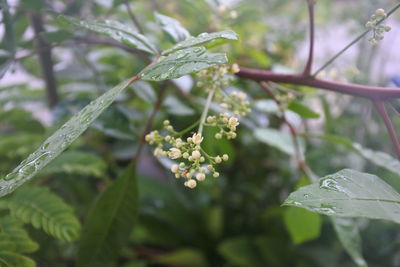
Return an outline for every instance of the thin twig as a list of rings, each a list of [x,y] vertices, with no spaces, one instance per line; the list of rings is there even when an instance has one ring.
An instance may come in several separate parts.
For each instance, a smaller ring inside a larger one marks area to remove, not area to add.
[[[153,108],[146,123],[145,128],[141,136],[139,141],[139,145],[136,151],[135,158],[134,156],[133,161],[137,161],[140,157],[141,153],[146,142],[145,137],[152,127],[154,119],[162,104],[164,99],[165,89],[167,83],[165,82],[163,83],[162,83],[159,89],[156,102],[154,103]]]
[[[38,52],[39,60],[43,75],[46,86],[46,91],[48,106],[51,108],[55,106],[58,102],[59,98],[57,90],[57,84],[54,72],[53,66],[53,62],[51,52],[51,48]],[[49,47],[49,45],[46,40],[45,40],[39,35],[45,31],[43,23],[43,19],[41,14],[37,13],[32,13],[30,16],[31,22],[35,35],[36,43],[38,50]]]
[[[393,145],[396,153],[400,160],[400,145],[397,134],[391,121],[390,117],[389,117],[383,102],[381,101],[373,101],[373,103],[384,122],[391,139]]]
[[[314,17],[315,19],[314,13],[315,1],[313,0],[306,0],[307,2],[309,18],[309,34],[310,38],[309,45],[309,52],[306,66],[303,73],[306,76],[310,76],[312,68],[313,59],[314,51],[314,43],[315,37],[314,39],[315,31],[315,24]]]
[[[360,40],[372,30],[370,28],[362,33],[357,37],[341,50],[330,59],[321,67],[318,70],[311,75],[314,77],[316,77],[319,73],[333,62],[339,57],[352,46]],[[399,3],[388,12],[386,17],[380,20],[377,24],[379,24],[381,23],[389,17],[399,8],[400,8],[400,3]]]
[[[138,20],[134,14],[130,6],[128,1],[126,0],[123,1],[127,11],[132,21],[136,27],[138,31],[142,34],[143,34],[143,30]]]

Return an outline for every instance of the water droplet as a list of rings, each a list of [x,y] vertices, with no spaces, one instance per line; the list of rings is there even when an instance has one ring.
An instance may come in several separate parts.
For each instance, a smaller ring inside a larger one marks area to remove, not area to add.
[[[16,172],[11,172],[13,173],[10,173],[4,177],[4,180],[8,181],[10,180],[19,179],[21,175],[20,174]]]
[[[36,170],[35,162],[33,162],[35,161],[31,162],[20,168],[18,172],[22,175],[24,176],[28,176],[34,173]]]
[[[208,33],[202,33],[197,36],[199,37],[204,37],[208,36]]]
[[[307,199],[311,196],[308,194],[304,194],[303,197]]]

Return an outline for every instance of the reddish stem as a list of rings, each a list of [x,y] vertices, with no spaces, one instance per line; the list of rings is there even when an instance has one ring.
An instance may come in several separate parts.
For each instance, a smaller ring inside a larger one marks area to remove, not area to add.
[[[400,145],[397,134],[385,108],[384,103],[381,101],[374,100],[373,103],[384,122],[391,139],[393,145],[397,155],[400,160]]]
[[[299,85],[309,86],[355,96],[362,97],[374,100],[384,100],[392,98],[400,98],[400,88],[388,87],[379,87],[348,83],[343,83],[319,79],[311,77],[307,77],[302,74],[282,74],[260,69],[242,68],[242,66],[237,74],[240,77],[246,78],[257,81],[269,81]]]

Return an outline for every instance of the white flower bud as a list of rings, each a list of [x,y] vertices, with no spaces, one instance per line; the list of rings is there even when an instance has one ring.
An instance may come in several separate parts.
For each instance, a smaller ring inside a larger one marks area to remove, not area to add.
[[[185,163],[181,162],[179,165],[180,168],[184,168],[185,167]]]
[[[199,173],[196,175],[196,179],[199,181],[204,181],[205,179],[205,174],[203,173]]]
[[[213,175],[214,178],[217,178],[221,175],[217,172],[214,172]]]
[[[191,179],[192,180],[188,180],[185,184],[186,186],[192,189],[196,187],[197,183],[195,180]]]
[[[239,125],[238,119],[235,117],[231,117],[228,122],[228,126],[231,128],[235,127]]]
[[[159,157],[157,156],[162,156],[163,152],[163,150],[161,148],[157,147],[154,152],[154,156]]]
[[[238,67],[238,63],[237,65],[236,63],[232,65],[231,68],[231,72],[234,74],[239,72],[240,70],[239,65]]]
[[[170,121],[168,120],[164,120],[163,123],[164,126],[168,126],[170,123]]]
[[[381,16],[386,16],[386,14],[384,10],[385,9],[380,9],[382,8],[378,9],[375,11],[375,15],[378,16],[383,17]]]
[[[223,154],[222,158],[225,162],[226,161],[229,159],[229,156],[226,154]]]
[[[221,163],[222,161],[221,157],[220,156],[216,156],[218,157],[215,157],[215,162],[217,163]]]
[[[177,148],[170,148],[170,152],[169,150],[168,155],[171,159],[177,159],[181,157],[181,151]]]
[[[222,134],[221,133],[217,133],[216,135],[215,133],[215,138],[217,139],[221,139],[222,138]]]
[[[179,166],[176,164],[175,164],[171,166],[171,172],[173,173],[177,173],[179,170]]]
[[[183,154],[183,158],[185,158],[186,159],[190,157],[188,156],[190,156],[188,152],[184,152]]]
[[[192,155],[192,158],[196,160],[200,159],[201,155],[201,154],[198,150],[194,150],[196,151],[193,151],[191,157]]]

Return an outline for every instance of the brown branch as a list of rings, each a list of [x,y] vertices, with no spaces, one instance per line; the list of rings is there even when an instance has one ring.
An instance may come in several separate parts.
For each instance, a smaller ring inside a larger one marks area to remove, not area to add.
[[[270,81],[274,82],[308,86],[327,90],[354,96],[362,97],[374,100],[384,100],[392,98],[400,98],[400,88],[390,87],[383,87],[371,86],[349,83],[343,83],[319,79],[311,77],[307,77],[302,74],[283,74],[265,70],[246,68],[241,67],[239,73],[238,71],[237,76],[257,81]]]
[[[36,44],[38,51],[39,60],[46,86],[46,93],[48,105],[51,108],[55,106],[58,102],[59,98],[57,90],[57,83],[55,77],[53,66],[53,62],[51,52],[51,48],[46,40],[44,40],[39,34],[45,31],[43,21],[42,15],[38,13],[32,13],[30,16],[31,23],[34,31],[36,40]]]
[[[389,117],[383,102],[382,101],[378,101],[374,100],[373,103],[384,122],[391,139],[393,145],[396,153],[400,160],[400,145],[397,134],[391,121],[390,117]]]
[[[303,72],[304,76],[310,76],[311,74],[313,60],[314,48],[314,44],[315,26],[314,17],[315,19],[314,13],[315,1],[313,0],[306,0],[307,2],[309,18],[309,34],[310,38],[309,47],[309,52],[306,66]]]

